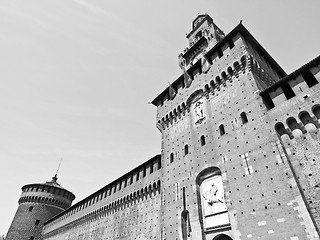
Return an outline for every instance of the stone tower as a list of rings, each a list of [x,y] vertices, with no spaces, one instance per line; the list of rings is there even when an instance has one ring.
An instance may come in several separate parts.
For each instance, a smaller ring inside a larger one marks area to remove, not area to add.
[[[162,211],[163,217],[161,233],[164,239],[179,239],[183,240],[198,239],[214,240],[257,239],[319,239],[319,232],[316,222],[319,191],[312,187],[319,183],[315,177],[319,169],[316,155],[318,142],[315,134],[306,142],[307,136],[302,136],[292,149],[293,140],[285,146],[279,136],[291,133],[280,122],[289,121],[289,127],[301,137],[304,123],[317,123],[317,116],[310,117],[306,112],[300,125],[292,116],[293,111],[301,112],[306,109],[312,109],[318,114],[319,94],[315,94],[319,85],[319,61],[314,61],[288,76],[285,72],[240,22],[227,36],[214,24],[211,17],[205,14],[197,17],[192,24],[192,30],[187,36],[189,45],[179,56],[179,64],[183,74],[151,102],[157,106],[157,126],[162,135],[161,154],[163,179],[162,186]],[[317,131],[315,126],[311,126],[312,131]],[[308,163],[299,164],[301,159]],[[292,158],[299,154],[299,158]]]
[[[37,183],[24,185],[22,188],[22,193],[19,200],[19,206],[6,236],[6,240],[36,240],[41,239],[41,233],[44,223],[48,220],[71,206],[72,202],[75,198],[74,194],[60,186],[57,182],[57,173],[52,179],[52,180],[45,183]]]

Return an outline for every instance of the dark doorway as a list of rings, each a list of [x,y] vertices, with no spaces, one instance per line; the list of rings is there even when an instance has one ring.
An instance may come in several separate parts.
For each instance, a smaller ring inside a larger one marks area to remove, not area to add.
[[[219,235],[212,239],[215,240],[234,240],[232,238],[224,234],[221,234]]]

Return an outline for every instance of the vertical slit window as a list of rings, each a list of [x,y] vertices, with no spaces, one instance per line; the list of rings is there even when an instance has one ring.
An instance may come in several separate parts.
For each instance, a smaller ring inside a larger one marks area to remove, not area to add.
[[[203,134],[200,138],[201,147],[202,145],[203,147],[206,143],[205,141],[205,137]]]
[[[187,143],[184,147],[184,152],[186,156],[189,152],[188,145]]]
[[[172,152],[170,155],[170,162],[171,164],[174,160],[174,154]]]
[[[243,112],[240,114],[243,125],[244,124],[248,122],[248,120],[245,112]]]
[[[224,125],[222,124],[219,126],[220,136],[225,135],[225,132]]]

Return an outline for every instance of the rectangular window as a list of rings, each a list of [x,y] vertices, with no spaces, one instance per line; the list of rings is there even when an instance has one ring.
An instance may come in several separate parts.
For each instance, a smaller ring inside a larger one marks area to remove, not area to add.
[[[34,240],[34,236],[32,236],[28,239],[30,240]]]
[[[31,206],[29,208],[29,212],[32,212],[33,208],[35,207]]]
[[[38,224],[39,226],[40,220],[36,220],[35,223],[36,227]]]

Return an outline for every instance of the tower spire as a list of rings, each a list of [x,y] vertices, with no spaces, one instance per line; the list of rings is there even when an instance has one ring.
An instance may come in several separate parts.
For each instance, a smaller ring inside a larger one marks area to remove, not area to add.
[[[53,178],[52,176],[52,181],[55,182],[57,182],[57,178],[58,180],[57,175],[59,170],[62,162],[62,157],[61,159],[56,172],[54,176]]]

